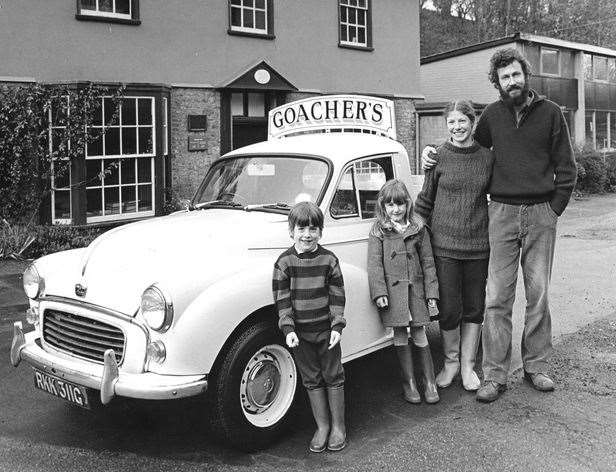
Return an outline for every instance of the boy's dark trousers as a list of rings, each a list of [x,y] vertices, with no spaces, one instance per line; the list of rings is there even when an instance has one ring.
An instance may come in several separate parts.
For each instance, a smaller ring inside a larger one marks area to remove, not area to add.
[[[293,351],[297,367],[300,373],[304,387],[309,390],[326,387],[336,387],[344,385],[344,372],[341,360],[341,348],[339,343],[331,349],[328,349],[331,331],[328,329],[320,332],[297,332],[299,339],[299,345]]]

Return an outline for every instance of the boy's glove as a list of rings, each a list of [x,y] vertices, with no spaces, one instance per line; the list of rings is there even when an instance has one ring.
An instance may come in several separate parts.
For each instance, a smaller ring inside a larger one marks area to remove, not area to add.
[[[376,299],[375,302],[379,311],[386,310],[389,308],[388,301],[388,297],[386,296],[381,296]]]
[[[428,302],[428,308],[430,321],[436,321],[440,319],[440,313],[437,304],[437,300],[435,299],[429,299]]]
[[[330,340],[328,348],[328,350],[333,348],[337,344],[338,344],[341,338],[341,334],[338,331],[332,330],[330,336]]]
[[[290,332],[286,337],[286,343],[289,348],[294,348],[298,346],[299,344],[299,339],[296,333],[294,332]]]

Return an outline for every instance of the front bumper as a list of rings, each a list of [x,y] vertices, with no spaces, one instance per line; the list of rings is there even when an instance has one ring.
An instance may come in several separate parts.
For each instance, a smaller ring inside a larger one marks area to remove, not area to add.
[[[120,372],[112,349],[106,350],[104,358],[104,365],[98,365],[93,363],[71,358],[61,358],[43,350],[37,342],[37,335],[35,331],[24,334],[21,322],[15,322],[13,338],[10,356],[13,366],[17,366],[22,360],[34,367],[42,371],[73,383],[95,389],[100,391],[101,403],[108,404],[114,396],[118,396],[142,399],[159,400],[181,398],[197,395],[206,391],[208,383],[206,375],[163,375],[150,372],[138,373],[130,373]]]

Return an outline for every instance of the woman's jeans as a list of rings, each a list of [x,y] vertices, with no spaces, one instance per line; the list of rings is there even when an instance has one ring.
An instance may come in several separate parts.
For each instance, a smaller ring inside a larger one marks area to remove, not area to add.
[[[484,318],[486,287],[486,281],[488,270],[488,259],[458,259],[438,256],[434,256],[439,286],[439,295],[440,329],[446,331],[459,328],[461,322],[481,324]]]
[[[518,268],[521,264],[527,302],[521,348],[521,352],[524,369],[530,373],[546,372],[548,359],[552,351],[551,320],[548,302],[548,290],[551,273],[555,243],[557,216],[547,202],[533,205],[510,205],[492,201],[488,206],[490,248],[486,300],[486,309],[483,332],[483,372],[485,380],[505,384],[511,360],[512,330],[512,309],[515,297]]]

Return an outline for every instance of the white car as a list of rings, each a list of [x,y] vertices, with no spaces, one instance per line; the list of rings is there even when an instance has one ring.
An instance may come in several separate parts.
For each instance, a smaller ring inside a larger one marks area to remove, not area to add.
[[[326,214],[322,243],[339,257],[345,282],[347,326],[342,335],[343,363],[391,344],[391,332],[384,329],[369,295],[366,266],[367,237],[375,215],[376,194],[386,180],[397,177],[408,181],[411,173],[405,148],[395,140],[395,121],[392,102],[371,97],[351,96],[325,96],[284,105],[271,111],[269,140],[232,151],[213,163],[188,210],[119,227],[99,236],[88,248],[60,252],[37,259],[24,273],[24,287],[31,303],[26,317],[34,329],[25,333],[20,322],[15,323],[11,360],[16,367],[22,360],[33,367],[36,387],[86,409],[98,397],[104,405],[117,396],[145,399],[169,399],[208,394],[213,428],[233,445],[245,449],[263,448],[284,431],[298,386],[298,371],[279,331],[272,296],[272,269],[279,254],[290,246],[287,218],[289,207],[301,200],[314,200]]]

